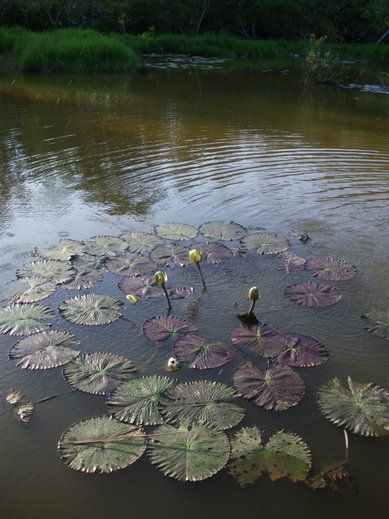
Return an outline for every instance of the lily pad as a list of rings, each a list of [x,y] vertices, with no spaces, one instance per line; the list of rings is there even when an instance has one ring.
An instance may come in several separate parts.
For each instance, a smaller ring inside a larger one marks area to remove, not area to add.
[[[330,257],[322,257],[324,258],[319,258],[307,260],[305,264],[305,269],[313,271],[313,276],[322,279],[336,281],[352,279],[357,273],[357,270],[355,266],[348,263],[344,260]]]
[[[175,387],[167,392],[165,396],[161,401],[161,413],[168,422],[181,422],[186,421],[211,425],[218,429],[228,429],[238,424],[242,419],[245,413],[245,410],[232,401],[238,396],[232,388],[220,383],[208,381],[196,381],[183,384],[179,384]]]
[[[274,234],[264,233],[259,233],[257,234],[249,235],[241,240],[241,246],[243,249],[252,250],[256,251],[259,254],[278,254],[283,252],[287,250],[290,246],[289,241],[285,238]]]
[[[108,399],[107,404],[110,413],[117,419],[129,423],[148,425],[155,425],[164,423],[158,408],[160,400],[164,393],[178,382],[173,378],[158,376],[145,376],[147,377],[136,378],[120,384]]]
[[[85,244],[79,241],[70,239],[61,239],[58,244],[50,247],[46,249],[39,251],[39,255],[47,259],[58,260],[66,261],[71,259],[76,256],[81,256],[86,253],[87,248]]]
[[[341,300],[342,296],[337,293],[336,287],[329,285],[325,285],[314,282],[304,282],[301,283],[290,285],[283,291],[286,297],[297,304],[309,307],[326,307],[335,304]]]
[[[263,444],[260,430],[256,427],[244,427],[236,432],[231,439],[231,457],[228,467],[228,471],[239,483],[243,487],[254,482],[264,474],[268,474],[272,481],[285,477],[294,482],[304,481],[311,467],[311,454],[307,445],[302,439],[295,434],[279,431],[272,436],[267,444]]]
[[[189,259],[188,254],[189,249],[187,247],[180,245],[169,245],[157,247],[150,252],[150,257],[157,265],[173,267],[178,266],[184,267],[189,263]]]
[[[82,290],[91,288],[98,282],[102,280],[102,274],[97,270],[90,268],[82,267],[75,269],[75,277],[70,281],[63,284],[63,288],[70,290]]]
[[[63,373],[66,380],[73,388],[88,393],[103,395],[110,394],[119,384],[132,378],[135,368],[132,362],[127,358],[109,353],[93,353],[78,356],[69,364],[64,369]]]
[[[120,275],[140,275],[157,270],[157,265],[149,258],[140,254],[136,254],[123,258],[111,259],[106,262],[105,266],[107,270],[115,274]]]
[[[159,297],[163,296],[163,292],[160,286],[157,284],[153,275],[128,275],[123,278],[118,284],[118,286],[124,293],[137,295],[138,297],[151,298]]]
[[[181,335],[198,331],[197,326],[182,318],[171,316],[158,316],[146,321],[143,326],[143,332],[149,340],[156,342],[161,342],[171,338],[176,339],[180,337]]]
[[[100,257],[110,258],[120,256],[122,256],[128,248],[128,245],[126,241],[118,237],[102,235],[103,236],[96,236],[91,238],[86,242],[87,248],[87,252],[92,255]]]
[[[227,223],[223,221],[211,221],[205,223],[200,226],[200,233],[209,238],[225,241],[230,241],[239,240],[247,235],[247,230],[242,226],[234,222]]]
[[[116,320],[122,316],[121,312],[123,304],[120,300],[115,297],[102,295],[90,294],[73,297],[63,302],[59,307],[60,314],[66,319],[76,324],[87,325],[101,325],[110,323]]]
[[[77,350],[73,349],[74,345],[79,344],[79,341],[75,340],[73,335],[67,332],[53,330],[49,330],[26,337],[17,342],[10,350],[9,355],[10,359],[19,359],[17,365],[24,369],[47,369],[56,367],[65,364],[81,353]]]
[[[196,244],[196,248],[204,254],[205,258],[208,263],[217,265],[223,263],[233,257],[233,251],[224,245],[219,244],[215,243],[199,243],[201,244]]]
[[[22,422],[26,423],[30,422],[34,410],[34,406],[32,402],[26,401],[28,402],[22,402],[18,403],[15,407],[15,412],[18,419]]]
[[[327,361],[329,357],[329,353],[325,346],[315,339],[311,337],[299,334],[287,334],[285,337],[285,350],[276,358],[280,363],[295,367],[308,367],[317,366]]]
[[[157,225],[155,228],[155,232],[159,237],[170,240],[185,240],[192,239],[196,237],[198,233],[198,229],[190,225],[182,223],[167,223],[165,224]]]
[[[5,400],[7,404],[11,405],[15,405],[19,403],[25,395],[22,392],[17,390],[12,389],[7,392],[7,393],[5,397]]]
[[[320,389],[318,393],[318,405],[320,409],[327,418],[334,423],[355,433],[366,436],[385,436],[389,434],[389,392],[385,391],[382,387],[369,383],[356,383],[348,376],[347,386],[343,385],[341,381],[337,378],[327,381]]]
[[[229,443],[225,434],[204,424],[181,424],[178,428],[168,425],[163,425],[151,436],[149,450],[151,462],[159,467],[164,474],[181,481],[200,481],[211,477],[222,469],[227,463],[229,456]]]
[[[377,336],[387,340],[389,340],[389,310],[376,310],[374,309],[362,315],[363,318],[367,318],[370,322],[369,324],[368,331],[373,333]]]
[[[30,335],[44,330],[50,326],[46,321],[54,315],[52,310],[44,306],[33,304],[16,304],[1,308],[0,309],[0,334],[21,335]]]
[[[282,411],[298,404],[305,392],[305,386],[303,380],[297,373],[287,366],[277,366],[261,371],[254,366],[251,362],[246,362],[239,366],[236,371],[233,378],[236,389],[245,398],[252,401],[258,406],[270,410]]]
[[[54,293],[56,289],[56,284],[50,281],[46,281],[41,278],[25,278],[24,281],[30,285],[29,289],[19,295],[16,302],[21,303],[34,303],[38,301],[42,300],[48,297]]]
[[[129,466],[142,456],[146,448],[146,441],[142,430],[131,425],[125,424],[107,416],[102,416],[80,421],[69,427],[62,436],[58,445],[59,454],[66,465],[73,469],[88,473],[109,473]]]
[[[267,358],[276,356],[282,352],[285,347],[285,335],[281,333],[271,326],[264,323],[247,327],[240,326],[231,330],[230,337],[231,342],[243,353]]]
[[[211,343],[196,335],[189,334],[179,339],[178,339],[174,347],[174,355],[179,361],[189,363],[191,368],[202,369],[206,369],[218,367],[228,363],[231,359],[231,355],[224,345],[220,342]]]
[[[16,271],[16,276],[19,278],[40,278],[47,282],[51,282],[56,284],[60,284],[70,280],[75,274],[72,264],[56,260],[42,260],[40,261],[36,261],[26,265]]]
[[[304,266],[306,262],[305,258],[302,257],[292,252],[281,253],[285,261],[278,266],[278,270],[286,271],[287,274],[296,272]]]
[[[156,247],[161,246],[165,244],[164,240],[154,234],[147,233],[143,232],[128,232],[120,235],[120,237],[126,241],[128,245],[129,252],[137,254],[148,253]]]

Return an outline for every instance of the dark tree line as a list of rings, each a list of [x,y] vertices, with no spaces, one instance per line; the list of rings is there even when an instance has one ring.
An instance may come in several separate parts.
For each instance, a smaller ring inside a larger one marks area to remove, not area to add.
[[[314,32],[317,36],[326,35],[329,41],[340,42],[375,42],[382,38],[389,29],[389,0],[0,0],[0,25],[13,26],[18,25],[34,30],[40,30],[61,27],[94,28],[99,30],[135,34],[139,34],[150,31],[195,35],[205,32],[221,32],[233,34],[252,39],[263,38],[296,40]]]

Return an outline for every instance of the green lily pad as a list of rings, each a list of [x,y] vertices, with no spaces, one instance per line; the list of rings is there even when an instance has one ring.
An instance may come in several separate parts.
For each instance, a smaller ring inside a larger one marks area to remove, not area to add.
[[[42,260],[40,261],[36,261],[26,265],[16,271],[16,276],[19,278],[40,278],[46,282],[51,282],[55,284],[60,284],[72,279],[75,273],[72,264],[56,260]]]
[[[185,240],[192,239],[196,237],[198,233],[198,229],[190,225],[182,223],[167,223],[165,224],[157,225],[155,228],[155,232],[159,237],[170,240]]]
[[[87,248],[87,252],[92,255],[100,257],[109,258],[120,256],[122,256],[128,248],[128,245],[126,241],[118,237],[102,235],[103,236],[96,236],[91,238],[86,242]]]
[[[124,239],[127,243],[129,252],[136,254],[148,253],[156,247],[165,245],[165,241],[159,237],[154,234],[147,233],[143,232],[128,232],[120,235],[120,238]]]
[[[44,306],[33,304],[16,304],[1,308],[0,309],[0,334],[21,335],[30,335],[44,330],[50,326],[46,321],[54,315],[52,310]]]
[[[169,266],[170,267],[179,266],[183,267],[189,264],[189,259],[188,254],[189,250],[187,247],[180,245],[167,245],[157,247],[150,252],[150,258],[158,265],[165,267]]]
[[[287,250],[290,246],[289,241],[285,238],[274,234],[264,233],[259,233],[257,234],[249,235],[241,240],[241,247],[244,249],[256,251],[259,254],[278,254],[283,252]]]
[[[46,249],[39,251],[40,256],[44,257],[46,259],[58,260],[67,261],[71,259],[76,256],[81,256],[86,253],[87,248],[85,244],[79,241],[70,239],[61,239],[58,244],[50,247]]]
[[[22,279],[31,286],[29,289],[19,295],[16,302],[21,303],[34,303],[44,299],[48,297],[54,293],[56,289],[56,284],[50,281],[46,281],[41,278],[28,278]]]
[[[115,274],[120,275],[141,275],[156,271],[158,266],[149,258],[140,254],[137,254],[122,258],[111,259],[106,262],[105,266],[107,270]]]
[[[107,404],[110,413],[117,419],[129,423],[148,425],[155,425],[163,423],[163,419],[158,408],[160,400],[166,391],[175,386],[177,380],[168,377],[156,376],[137,377],[119,385],[108,399]]]
[[[320,389],[317,396],[319,408],[328,419],[337,425],[358,434],[366,436],[385,436],[389,434],[389,392],[378,386],[371,383],[356,383],[348,376],[347,386],[343,385],[341,381],[337,378],[327,381]]]
[[[102,280],[102,274],[97,270],[90,268],[83,267],[75,269],[75,274],[74,278],[70,281],[63,284],[63,288],[70,290],[82,290],[91,288],[97,283]]]
[[[230,241],[239,240],[244,237],[247,233],[246,229],[241,225],[234,222],[227,223],[223,221],[212,221],[204,223],[200,227],[200,233],[209,238],[225,241]]]
[[[79,341],[75,340],[73,335],[67,332],[53,330],[49,330],[34,334],[19,341],[10,349],[9,356],[12,359],[18,359],[17,365],[24,369],[47,369],[52,368],[66,364],[81,353],[77,350],[73,349],[74,345],[79,344]]]
[[[377,336],[387,340],[389,340],[389,310],[378,310],[374,309],[362,315],[362,317],[367,319],[370,321],[368,331],[373,333]]]
[[[146,448],[146,441],[142,430],[131,425],[125,424],[107,416],[102,416],[80,421],[69,427],[63,434],[58,445],[59,454],[66,465],[73,469],[88,473],[109,473],[129,466],[141,457]]]
[[[109,353],[93,353],[78,356],[64,368],[63,373],[66,380],[73,388],[83,392],[102,395],[110,394],[119,384],[133,378],[133,374],[135,370],[133,363],[127,358]]]
[[[229,443],[225,434],[204,424],[181,424],[178,428],[168,425],[164,425],[151,435],[149,449],[150,458],[152,463],[158,466],[163,473],[180,481],[200,481],[211,477],[222,469],[227,463],[229,456]]]
[[[143,332],[147,338],[154,342],[159,342],[167,340],[171,338],[176,339],[181,336],[181,335],[198,331],[197,326],[182,318],[171,316],[158,316],[146,321],[143,326]]]
[[[228,429],[238,424],[242,419],[245,413],[245,410],[233,402],[238,396],[232,388],[220,383],[208,381],[196,381],[178,385],[166,393],[165,397],[161,401],[161,413],[168,422],[182,422],[187,420],[192,423],[195,422],[211,425],[218,429]]]
[[[229,352],[226,348],[223,343],[217,342],[209,342],[202,338],[196,335],[189,334],[177,340],[174,349],[174,355],[179,361],[189,363],[191,368],[200,369],[208,369],[222,366],[231,361],[231,356]]]
[[[110,323],[118,319],[122,316],[121,312],[123,304],[120,300],[115,297],[102,295],[90,294],[73,297],[63,302],[59,307],[60,314],[66,319],[76,324],[87,325],[101,325]]]

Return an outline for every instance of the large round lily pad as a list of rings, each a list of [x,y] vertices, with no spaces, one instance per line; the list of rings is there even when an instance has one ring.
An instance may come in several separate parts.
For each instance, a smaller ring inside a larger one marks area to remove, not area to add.
[[[287,239],[277,235],[268,233],[259,233],[257,234],[249,235],[241,240],[241,247],[244,249],[256,251],[259,254],[278,254],[283,252],[287,250],[290,245]]]
[[[342,382],[337,378],[327,381],[320,389],[317,396],[319,408],[328,419],[337,425],[350,430],[355,433],[366,436],[385,436],[389,434],[389,392],[378,386],[371,383],[356,383],[348,376],[347,386],[342,384]]]
[[[281,353],[285,347],[285,335],[281,333],[271,326],[264,323],[248,327],[240,326],[231,330],[230,337],[231,342],[243,353],[261,357],[274,357]]]
[[[233,253],[231,249],[224,245],[215,243],[211,243],[207,242],[208,243],[204,243],[196,244],[196,248],[203,253],[207,262],[211,264],[217,265],[223,263],[227,261],[233,257]]]
[[[113,257],[122,256],[128,248],[128,245],[126,241],[118,237],[112,236],[101,235],[90,238],[86,243],[87,247],[87,252],[92,255],[100,257],[112,258]]]
[[[283,291],[286,297],[297,304],[309,307],[326,307],[335,304],[341,300],[342,296],[337,293],[336,287],[330,285],[326,285],[314,282],[304,282],[290,285]]]
[[[298,404],[305,392],[305,386],[303,380],[297,373],[287,366],[277,366],[261,371],[250,362],[246,362],[239,366],[236,371],[233,378],[236,389],[245,398],[252,401],[258,406],[270,410],[282,411]]]
[[[54,315],[52,310],[44,306],[33,304],[15,304],[6,307],[0,308],[0,334],[21,335],[30,335],[44,330],[51,325],[46,321]]]
[[[73,388],[88,393],[106,395],[111,393],[119,384],[128,380],[133,377],[135,370],[133,363],[127,358],[109,353],[93,353],[78,356],[64,368],[63,373],[66,380]]]
[[[290,334],[285,335],[285,348],[283,352],[278,355],[277,359],[280,363],[295,367],[308,367],[317,366],[327,361],[329,357],[329,353],[325,346],[315,339],[311,337],[299,334]]]
[[[119,236],[127,242],[129,252],[136,254],[148,253],[156,247],[161,246],[165,244],[164,240],[154,234],[147,233],[143,232],[126,232]]]
[[[122,275],[139,275],[146,274],[150,272],[157,270],[157,265],[149,258],[140,254],[136,254],[127,257],[110,259],[111,260],[106,261],[105,266],[107,270],[115,274]]]
[[[59,454],[66,465],[73,469],[88,473],[109,473],[127,467],[140,458],[146,448],[146,441],[142,430],[132,425],[125,424],[107,416],[102,416],[80,421],[69,427],[62,436],[58,445]]]
[[[158,342],[164,341],[171,338],[175,339],[179,338],[183,334],[185,334],[198,331],[197,326],[182,318],[171,316],[158,316],[146,321],[143,326],[143,332],[151,341]]]
[[[197,335],[189,334],[179,339],[178,339],[174,347],[174,354],[180,362],[190,363],[189,364],[191,368],[202,369],[207,369],[221,366],[227,363],[231,360],[231,355],[222,342],[209,342]]]
[[[92,294],[88,294],[74,297],[63,302],[59,307],[59,311],[64,318],[76,324],[87,325],[101,325],[110,323],[121,317],[121,312],[123,304],[120,300],[114,297],[110,296]]]
[[[362,315],[362,317],[368,319],[369,321],[368,331],[373,333],[377,336],[387,340],[389,340],[389,310],[378,310],[374,309]]]
[[[242,419],[245,413],[245,410],[232,401],[238,396],[233,389],[224,384],[203,380],[205,381],[196,381],[178,385],[167,392],[165,398],[161,399],[161,412],[167,422],[180,422],[187,420],[192,423],[197,422],[211,425],[219,429],[228,429],[238,424]]]
[[[9,357],[12,359],[18,359],[17,365],[24,369],[46,369],[64,365],[74,358],[79,355],[79,351],[74,349],[73,346],[79,344],[79,341],[75,340],[73,335],[67,332],[52,330],[48,330],[23,338],[10,348]]]
[[[150,254],[150,258],[158,265],[165,267],[170,267],[179,266],[184,267],[189,263],[189,259],[188,255],[189,249],[182,245],[174,245],[159,246],[152,250]]]
[[[41,278],[47,282],[51,282],[57,284],[63,283],[73,278],[75,272],[71,264],[56,260],[42,260],[40,261],[36,261],[26,265],[16,271],[16,276],[19,278]]]
[[[87,248],[85,244],[79,241],[70,239],[61,239],[58,244],[50,247],[46,249],[39,251],[39,255],[47,259],[67,261],[71,259],[76,256],[80,256],[86,253]]]
[[[170,425],[164,425],[151,435],[149,450],[151,462],[159,467],[164,474],[181,481],[199,481],[211,477],[222,469],[227,463],[229,456],[229,443],[225,434],[204,424],[191,424],[185,423],[176,428]]]
[[[225,241],[230,241],[239,240],[244,237],[247,233],[246,229],[241,225],[234,222],[227,223],[223,221],[212,221],[204,223],[200,227],[200,233],[209,238]]]
[[[21,293],[17,299],[17,303],[34,303],[48,297],[54,293],[57,287],[57,286],[54,282],[46,280],[42,278],[32,277],[34,278],[23,278],[23,280],[30,285],[30,288],[25,291],[26,292]]]
[[[305,262],[305,269],[312,271],[314,277],[317,277],[321,279],[333,281],[348,280],[353,278],[357,274],[357,270],[355,266],[348,263],[344,260],[330,257],[325,257],[321,258],[311,259]]]
[[[198,233],[198,229],[190,225],[182,223],[168,223],[159,225],[155,226],[155,231],[158,236],[165,239],[174,240],[185,240],[192,239],[196,237]]]
[[[75,275],[73,279],[63,284],[63,288],[70,290],[82,290],[91,288],[98,282],[102,280],[102,276],[101,272],[92,268],[81,267],[75,269]]]
[[[129,294],[137,295],[139,297],[150,298],[159,297],[163,296],[163,292],[161,287],[156,283],[154,276],[150,275],[126,275],[118,284],[118,286],[124,293]]]

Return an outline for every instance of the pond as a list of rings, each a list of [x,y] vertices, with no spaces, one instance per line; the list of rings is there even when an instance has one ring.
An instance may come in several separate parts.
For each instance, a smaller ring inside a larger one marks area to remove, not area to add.
[[[235,314],[248,306],[247,289],[256,284],[262,293],[255,310],[258,319],[285,331],[313,336],[330,350],[329,361],[315,368],[298,370],[305,383],[305,394],[300,404],[285,411],[267,411],[241,398],[239,404],[246,412],[242,425],[257,425],[267,438],[280,429],[300,435],[312,451],[312,473],[320,470],[323,465],[343,459],[343,431],[325,418],[316,405],[316,393],[323,383],[334,377],[378,384],[388,389],[389,343],[367,331],[362,314],[374,308],[389,308],[389,99],[387,95],[317,86],[307,89],[293,72],[268,69],[230,73],[217,70],[148,70],[133,75],[91,76],[1,76],[0,81],[0,277],[2,306],[6,306],[15,289],[15,271],[35,259],[29,252],[44,249],[67,237],[83,241],[98,235],[118,235],[130,231],[153,232],[155,226],[175,221],[196,226],[215,220],[238,222],[250,233],[271,232],[289,239],[291,251],[305,258],[336,257],[356,266],[358,273],[352,280],[334,282],[343,300],[326,308],[305,308],[285,299],[284,289],[291,284],[314,279],[308,271],[286,272],[277,269],[283,259],[278,255],[237,255],[221,265],[202,265],[208,288],[204,295],[194,266],[167,268],[169,286],[194,286],[194,297],[188,301],[173,301],[173,315],[193,321],[208,340],[224,342],[233,359],[223,367],[200,371],[186,367],[170,375],[182,380],[215,380],[232,386],[234,371],[245,358],[230,342],[230,330],[240,324]],[[273,482],[265,475],[242,489],[226,470],[203,482],[183,483],[164,476],[145,455],[132,466],[111,474],[85,474],[67,468],[56,451],[62,432],[77,420],[106,414],[105,397],[70,391],[60,369],[22,370],[7,354],[19,337],[0,335],[0,388],[2,401],[10,387],[21,391],[33,402],[54,394],[66,394],[38,405],[29,424],[18,423],[7,405],[0,406],[0,515],[8,519],[84,517],[197,518],[273,515],[277,517],[385,517],[389,512],[387,464],[389,448],[388,438],[368,438],[350,433],[350,471],[359,493],[342,482],[334,496],[328,489],[316,491],[284,478]],[[140,375],[168,375],[163,368],[172,348],[156,345],[142,334],[142,325],[148,318],[167,313],[164,299],[152,299],[131,305],[117,286],[121,276],[106,272],[102,281],[84,293],[110,294],[123,300],[125,318],[104,326],[72,325],[57,313],[58,304],[80,293],[59,287],[53,295],[39,303],[55,310],[52,328],[76,333],[82,352],[110,352],[132,359]],[[305,245],[297,237],[305,231],[311,238]]]

